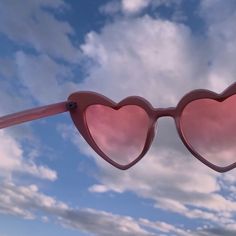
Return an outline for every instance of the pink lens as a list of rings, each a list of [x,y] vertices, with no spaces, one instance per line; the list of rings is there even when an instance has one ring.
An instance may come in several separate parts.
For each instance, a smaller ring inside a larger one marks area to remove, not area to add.
[[[138,106],[134,105],[127,105],[122,107],[118,110],[105,106],[95,104],[97,105],[92,105],[87,108],[85,114],[87,125],[90,133],[93,139],[101,151],[113,161],[120,165],[128,165],[137,158],[141,153],[143,151],[146,140],[150,122],[149,118],[145,110]]]
[[[212,99],[202,99],[196,100],[188,104],[184,109],[181,116],[180,121],[180,127],[185,139],[195,152],[196,152],[211,163],[220,167],[225,167],[236,162],[236,95],[234,95],[221,102],[216,101]]]

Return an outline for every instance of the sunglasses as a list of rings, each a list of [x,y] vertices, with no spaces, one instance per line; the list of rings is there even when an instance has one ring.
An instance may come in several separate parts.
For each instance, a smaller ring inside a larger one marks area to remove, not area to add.
[[[135,96],[128,97],[117,103],[102,95],[97,93],[84,91],[71,94],[66,102],[63,102],[36,108],[8,115],[0,118],[0,129],[25,122],[69,111],[72,119],[76,127],[87,142],[94,150],[98,154],[105,160],[117,168],[124,170],[129,168],[139,161],[148,151],[154,138],[157,120],[161,117],[172,117],[175,121],[176,128],[181,140],[186,147],[196,158],[209,167],[218,172],[226,172],[236,167],[236,82],[222,93],[218,94],[208,90],[199,89],[191,91],[182,98],[176,107],[162,108],[154,108],[148,101],[141,97]]]

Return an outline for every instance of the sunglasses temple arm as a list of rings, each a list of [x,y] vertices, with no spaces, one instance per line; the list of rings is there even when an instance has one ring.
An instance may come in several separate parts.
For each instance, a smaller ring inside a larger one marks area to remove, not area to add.
[[[1,117],[0,118],[0,129],[8,127],[30,121],[46,117],[51,116],[69,111],[73,106],[74,105],[70,102],[59,102],[61,103],[57,103],[45,106],[35,108],[15,113]]]

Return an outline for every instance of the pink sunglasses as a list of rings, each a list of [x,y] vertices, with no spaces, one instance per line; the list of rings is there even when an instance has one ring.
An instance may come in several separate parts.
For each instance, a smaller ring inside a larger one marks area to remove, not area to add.
[[[24,111],[8,115],[0,118],[0,129],[21,123],[69,111],[75,125],[81,134],[91,147],[105,160],[117,168],[124,170],[129,168],[139,161],[147,152],[153,140],[155,132],[155,125],[159,117],[169,116],[174,118],[178,133],[183,143],[192,154],[204,164],[218,172],[226,172],[236,167],[236,82],[219,95],[211,91],[202,89],[194,90],[184,96],[180,101],[176,107],[164,108],[153,108],[151,104],[143,98],[136,96],[128,97],[118,103],[116,103],[104,96],[94,92],[77,92],[70,95],[67,101]]]

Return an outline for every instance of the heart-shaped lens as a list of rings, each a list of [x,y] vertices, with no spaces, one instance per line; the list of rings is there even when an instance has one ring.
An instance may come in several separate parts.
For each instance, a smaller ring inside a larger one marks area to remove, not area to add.
[[[117,110],[107,106],[101,105],[95,104],[97,105],[91,105],[86,109],[85,116],[87,125],[90,133],[92,137],[96,144],[103,153],[112,160],[118,164],[123,166],[127,165],[131,163],[138,158],[144,148],[146,140],[150,122],[148,115],[144,109],[138,106],[134,105],[126,105]]]
[[[206,98],[193,101],[188,104],[184,109],[181,115],[180,120],[180,125],[181,131],[186,141],[190,147],[202,157],[213,164],[220,167],[225,167],[232,164],[236,162],[236,95],[234,95],[221,102],[211,99]]]

